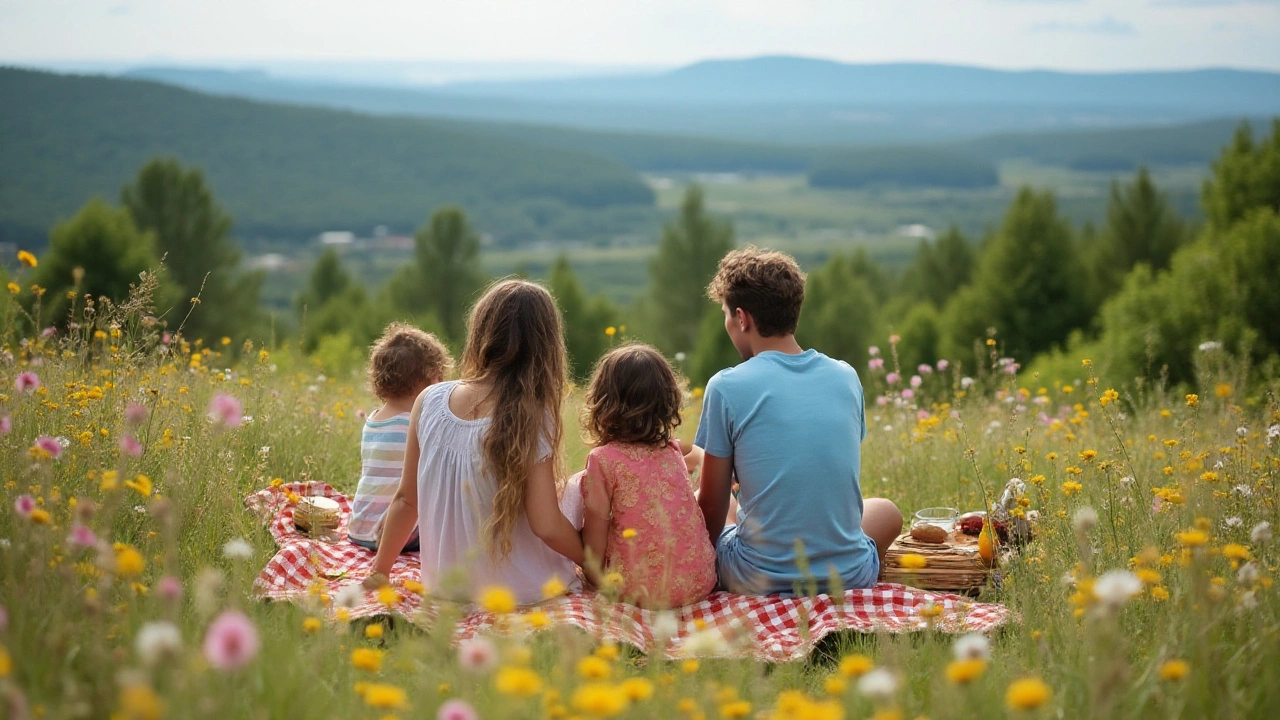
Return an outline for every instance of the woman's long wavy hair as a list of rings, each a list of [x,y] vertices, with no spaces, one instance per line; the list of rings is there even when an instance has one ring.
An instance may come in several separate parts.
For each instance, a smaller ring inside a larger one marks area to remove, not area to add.
[[[496,478],[498,484],[492,514],[486,526],[491,557],[504,560],[511,552],[511,533],[524,508],[530,468],[538,462],[540,435],[552,446],[552,464],[558,478],[562,475],[560,448],[563,434],[561,410],[567,387],[567,365],[561,315],[550,293],[538,284],[509,278],[492,284],[471,310],[461,372],[463,380],[490,385],[491,423],[482,443],[483,466]]]

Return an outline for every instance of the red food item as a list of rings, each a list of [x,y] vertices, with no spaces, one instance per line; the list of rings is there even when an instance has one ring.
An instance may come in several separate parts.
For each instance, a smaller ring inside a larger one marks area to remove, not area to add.
[[[980,535],[985,518],[981,516],[971,516],[960,519],[958,526],[959,530],[965,535],[976,536]],[[1006,543],[1009,541],[1009,533],[1007,528],[1003,522],[993,520],[992,523],[996,532],[999,542]]]

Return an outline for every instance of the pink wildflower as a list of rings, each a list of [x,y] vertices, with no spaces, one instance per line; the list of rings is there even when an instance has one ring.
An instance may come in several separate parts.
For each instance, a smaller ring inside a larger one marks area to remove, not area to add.
[[[22,495],[16,499],[14,505],[16,513],[21,517],[25,519],[29,517],[36,507],[36,501],[29,495]]]
[[[461,643],[458,648],[459,663],[464,670],[481,673],[487,672],[495,667],[498,660],[496,647],[491,641],[483,637],[477,637]]]
[[[878,370],[883,368],[884,364],[884,358],[874,357],[869,360],[868,366],[870,370]]]
[[[949,361],[945,359],[939,359],[936,364],[936,368],[938,372],[945,372],[949,365]]]
[[[163,344],[168,345],[172,340],[172,335],[168,332],[164,332],[161,339]]]
[[[889,400],[888,396],[881,395],[876,398],[876,402],[877,406],[884,406],[888,404]]]
[[[148,412],[146,406],[140,403],[133,402],[126,407],[124,414],[126,422],[130,425],[135,427],[140,425],[145,422]]]
[[[32,393],[40,387],[40,379],[36,373],[29,371],[25,371],[17,375],[15,382],[15,386],[18,391],[28,393]]]
[[[57,458],[61,455],[63,448],[60,442],[55,438],[48,436],[41,436],[36,439],[35,447],[47,453],[52,458]]]
[[[903,399],[910,399],[914,398],[915,392],[910,388],[905,388],[901,394]]]
[[[133,437],[129,435],[122,436],[119,444],[121,452],[132,457],[137,458],[141,456],[143,452],[143,448],[139,442]]]
[[[164,576],[157,582],[157,591],[160,596],[166,600],[171,602],[175,602],[181,598],[183,591],[182,585],[180,580],[173,576]]]
[[[56,332],[56,328],[52,326],[43,329],[41,333],[41,337],[47,338],[53,336]]]
[[[205,658],[213,668],[220,670],[233,670],[241,667],[253,660],[259,649],[259,638],[255,627],[250,619],[238,611],[225,611],[212,622],[207,630],[203,646],[203,651]]]
[[[209,415],[215,422],[219,422],[229,428],[237,427],[243,420],[243,410],[240,401],[233,396],[225,394],[219,394],[214,396],[210,404]]]
[[[890,345],[897,345],[900,341],[900,336],[895,334],[889,337]]]
[[[69,544],[83,548],[92,547],[97,543],[97,538],[91,529],[87,526],[78,524],[74,526],[67,540]]]
[[[880,349],[876,346],[870,346],[868,349],[869,356],[873,357],[877,357],[880,353]]]
[[[9,415],[0,416],[0,436],[9,434],[12,430],[12,421]]]
[[[7,629],[9,620],[7,608],[4,606],[0,606],[0,633],[4,633]]]
[[[439,709],[437,715],[437,720],[478,720],[478,715],[474,708],[466,701],[461,699],[451,699],[443,704]]]
[[[921,376],[926,375],[933,373],[933,368],[929,364],[925,363],[918,366],[918,372]]]
[[[894,385],[898,383],[900,379],[899,373],[895,372],[891,372],[886,375],[886,382],[890,385]]]
[[[922,378],[918,375],[913,375],[910,379],[910,384],[912,388],[919,388],[922,383]]]

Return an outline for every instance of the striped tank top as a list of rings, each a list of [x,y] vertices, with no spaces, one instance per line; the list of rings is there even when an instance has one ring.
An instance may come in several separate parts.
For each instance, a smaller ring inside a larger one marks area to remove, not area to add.
[[[405,412],[384,420],[366,419],[361,438],[362,472],[351,507],[351,514],[348,525],[349,536],[353,541],[372,542],[378,541],[377,526],[387,512],[397,489],[402,475],[410,414]]]

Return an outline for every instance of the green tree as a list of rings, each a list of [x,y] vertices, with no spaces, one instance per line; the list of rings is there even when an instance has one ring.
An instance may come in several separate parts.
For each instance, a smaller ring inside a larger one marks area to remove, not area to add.
[[[210,338],[245,334],[259,314],[259,295],[264,276],[260,273],[243,274],[238,271],[240,252],[229,236],[232,219],[216,202],[199,169],[187,170],[175,159],[156,159],[144,166],[134,181],[121,190],[121,201],[139,229],[154,234],[157,252],[162,258],[176,295],[201,296],[201,302],[187,320],[184,330],[190,336]]]
[[[932,242],[922,240],[915,256],[903,276],[899,293],[915,300],[926,300],[941,309],[950,297],[970,280],[974,263],[974,254],[972,246],[956,227],[952,226],[946,233]]]
[[[897,352],[902,368],[914,368],[923,363],[932,364],[942,357],[940,350],[941,342],[941,319],[939,311],[932,303],[920,302],[911,307],[897,329],[900,340],[897,346]]]
[[[480,262],[479,239],[470,227],[464,211],[456,206],[447,206],[435,211],[429,222],[415,233],[415,259],[413,264],[404,267],[389,281],[388,290],[391,301],[398,310],[419,314],[429,311],[433,313],[446,337],[455,342],[462,339],[466,311],[475,294],[485,281]]]
[[[1202,202],[1208,223],[1212,228],[1225,229],[1258,208],[1269,207],[1280,213],[1280,117],[1272,121],[1272,134],[1258,143],[1254,143],[1249,123],[1242,123],[1232,141],[1213,165],[1213,173],[1205,183],[1202,194]]]
[[[806,285],[806,296],[797,335],[803,345],[813,347],[834,358],[844,360],[855,367],[861,367],[866,364],[868,347],[879,334],[878,308],[873,291],[856,258],[843,254],[836,254],[823,266],[809,275]]]
[[[317,309],[332,298],[344,294],[355,284],[351,276],[342,264],[339,256],[335,248],[327,248],[316,261],[312,267],[306,286],[297,298],[296,304],[300,313],[308,308]]]
[[[41,259],[32,277],[33,283],[45,289],[43,312],[45,317],[59,323],[64,322],[69,303],[66,294],[71,290],[97,298],[106,297],[117,302],[127,298],[131,284],[137,283],[142,272],[158,268],[159,262],[155,250],[154,236],[138,229],[128,211],[111,207],[100,199],[92,199],[71,219],[57,224],[51,231],[49,249]]]
[[[610,340],[604,329],[618,324],[618,311],[606,297],[599,295],[588,299],[567,257],[562,254],[554,262],[548,280],[548,285],[561,310],[565,325],[565,341],[573,375],[580,381],[588,378],[595,362],[609,346]]]
[[[1005,352],[1026,363],[1036,354],[1066,340],[1068,334],[1088,321],[1089,311],[1087,299],[1081,291],[1082,264],[1072,241],[1070,225],[1058,213],[1053,195],[1048,192],[1038,193],[1024,186],[1007,212],[999,231],[982,253],[971,284],[958,291],[947,304],[943,325],[948,330],[943,350],[950,357],[963,359],[975,341],[986,336],[989,327],[999,333]]]
[[[731,223],[713,218],[705,212],[703,190],[695,184],[686,192],[678,218],[664,227],[657,255],[650,265],[651,286],[649,307],[653,313],[652,324],[657,345],[667,353],[686,352],[695,347],[706,300],[706,287],[714,276],[720,259],[731,250],[734,244],[734,233]]]
[[[1138,263],[1144,263],[1156,271],[1167,268],[1173,254],[1187,238],[1187,226],[1169,204],[1165,195],[1159,191],[1146,168],[1141,167],[1132,182],[1125,185],[1112,181],[1105,225],[1093,248],[1082,248],[1092,265],[1092,273],[1102,300],[1118,289],[1124,276]]]
[[[392,319],[393,314],[385,304],[371,299],[363,287],[352,278],[334,249],[328,248],[314,263],[306,285],[295,302],[301,322],[300,348],[307,354],[316,353],[322,347],[327,348],[325,357],[332,368],[345,367],[348,363],[337,361],[351,353],[338,352],[338,348],[346,348],[363,353],[363,349],[377,337],[384,325]]]
[[[696,387],[705,386],[706,382],[720,370],[740,363],[742,359],[725,330],[725,319],[722,308],[712,305],[708,305],[699,321],[697,338],[687,371],[691,383]]]

